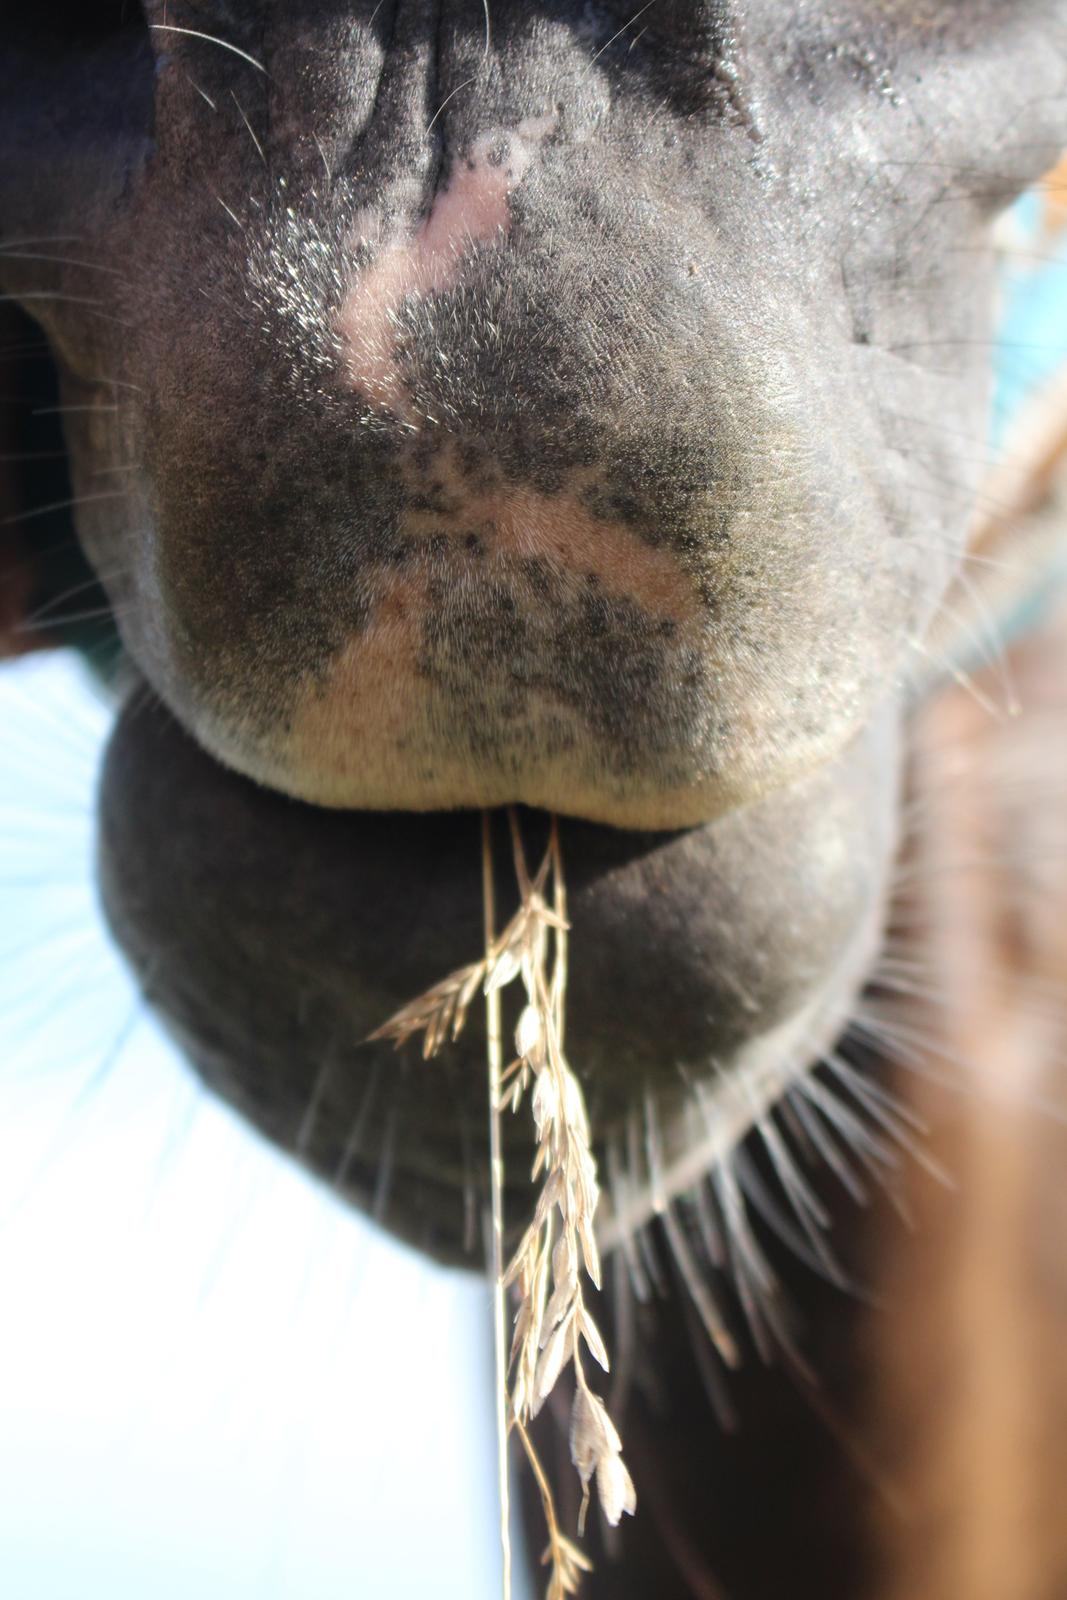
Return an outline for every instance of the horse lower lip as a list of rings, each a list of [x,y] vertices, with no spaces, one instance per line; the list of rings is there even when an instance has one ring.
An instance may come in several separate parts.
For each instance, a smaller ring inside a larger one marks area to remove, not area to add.
[[[265,790],[214,762],[159,706],[146,715],[143,705],[124,711],[109,748],[101,790],[100,880],[109,921],[152,999],[207,1082],[260,1126],[365,1205],[384,1145],[397,1175],[394,1227],[441,1254],[454,1252],[456,1217],[436,1214],[443,1194],[460,1192],[484,1120],[485,1070],[482,1019],[474,1007],[465,1034],[432,1063],[363,1041],[395,1011],[483,952],[479,813],[356,813],[317,808]],[[635,833],[564,818],[560,827],[571,924],[566,1046],[585,1085],[592,1125],[600,1138],[621,1130],[648,1093],[677,1102],[687,1077],[721,1076],[863,962],[879,919],[894,830],[895,731],[887,723],[801,783],[706,826],[672,833]],[[493,813],[499,919],[508,916],[516,898],[511,846],[503,816]],[[519,811],[528,858],[535,862],[547,836],[546,814]],[[509,1120],[519,1171],[529,1155],[523,1127]]]
[[[700,828],[643,834],[564,818],[561,829],[573,927],[569,1031],[591,1062],[611,1063],[613,1073],[664,1057],[672,1064],[724,1057],[756,1028],[773,1026],[816,988],[871,902],[878,900],[892,828],[892,742],[877,732],[801,782]],[[103,789],[105,850],[120,895],[125,881],[151,921],[157,913],[169,948],[209,918],[242,931],[262,966],[243,975],[250,987],[277,990],[278,976],[294,965],[347,996],[351,1036],[364,1036],[404,1003],[480,953],[483,941],[478,813],[345,813],[309,806],[262,789],[218,765],[159,709],[152,716],[125,714],[113,742]],[[507,914],[515,883],[507,827],[496,826],[500,916]],[[548,832],[545,813],[520,812],[529,857],[537,860]],[[155,847],[161,836],[170,842],[165,860]],[[109,825],[116,833],[116,849],[106,852]]]

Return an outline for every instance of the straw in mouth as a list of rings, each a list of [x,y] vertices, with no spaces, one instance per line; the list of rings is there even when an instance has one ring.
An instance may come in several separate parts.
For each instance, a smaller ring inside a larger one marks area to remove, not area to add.
[[[604,1517],[613,1526],[637,1509],[634,1487],[622,1457],[622,1442],[601,1398],[590,1387],[583,1360],[583,1347],[606,1372],[610,1364],[604,1342],[583,1297],[582,1270],[599,1290],[600,1266],[594,1227],[599,1188],[584,1095],[563,1050],[568,925],[558,822],[552,817],[548,846],[539,870],[530,876],[515,808],[508,812],[521,905],[500,936],[496,937],[490,813],[483,813],[482,842],[485,948],[482,959],[455,972],[404,1008],[371,1036],[400,1044],[421,1031],[424,1057],[431,1056],[460,1032],[477,989],[484,991],[487,1013],[492,1268],[494,1285],[498,1451],[505,1600],[510,1594],[510,1549],[508,1527],[507,1439],[512,1427],[518,1433],[540,1491],[549,1540],[544,1560],[550,1569],[547,1600],[573,1595],[588,1564],[578,1546],[561,1532],[550,1485],[527,1430],[568,1364],[573,1363],[575,1383],[570,1432],[571,1457],[584,1487],[578,1532],[583,1533],[590,1484],[594,1476]],[[504,1169],[499,1120],[504,1109],[518,1110],[528,1091],[537,1136],[532,1178],[542,1182],[532,1218],[507,1268],[504,1264]],[[503,988],[520,979],[526,1000],[515,1031],[515,1058],[504,1068],[500,996]],[[505,1357],[505,1295],[511,1287],[516,1302],[510,1355]]]

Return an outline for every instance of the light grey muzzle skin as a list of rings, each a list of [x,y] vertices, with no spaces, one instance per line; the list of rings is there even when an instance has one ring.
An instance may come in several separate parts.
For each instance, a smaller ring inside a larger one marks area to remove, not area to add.
[[[384,1147],[408,1191],[393,1225],[442,1255],[459,1248],[454,1197],[480,1162],[481,1121],[467,1095],[478,1046],[431,1070],[357,1053],[363,1031],[478,950],[476,807],[514,802],[570,815],[564,844],[575,895],[574,1052],[605,1137],[650,1093],[675,1098],[682,1074],[773,1085],[823,1048],[874,956],[893,851],[903,687],[965,537],[985,449],[993,220],[1067,138],[1064,4],[867,0],[844,5],[655,1],[636,22],[624,6],[511,4],[471,5],[280,3],[251,7],[157,4],[121,23],[5,21],[0,69],[0,285],[42,323],[60,370],[81,540],[106,584],[128,652],[161,706],[126,711],[103,786],[103,881],[114,928],[199,1069],[261,1126],[367,1202]]]

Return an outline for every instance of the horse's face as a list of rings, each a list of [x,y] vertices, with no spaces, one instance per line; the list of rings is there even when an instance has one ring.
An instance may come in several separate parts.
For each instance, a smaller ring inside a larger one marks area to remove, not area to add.
[[[1051,159],[1062,136],[1063,8],[1045,4],[654,0],[646,7],[510,4],[309,4],[251,7],[195,3],[79,13],[67,33],[29,21],[6,25],[0,272],[48,332],[60,368],[81,538],[108,589],[130,656],[167,710],[125,717],[105,783],[105,882],[115,924],[204,1071],[274,1133],[361,1190],[351,1132],[370,1060],[354,1043],[398,1004],[478,950],[476,832],[465,818],[414,815],[517,801],[580,819],[565,834],[576,922],[571,1040],[604,1132],[684,1069],[781,1081],[831,1036],[875,949],[891,852],[901,688],[966,530],[985,428],[990,220]],[[377,1096],[365,1149],[389,1137],[395,1163],[427,1197],[401,1225],[443,1248],[458,1230],[435,1197],[462,1180],[467,1102],[408,1081]],[[318,806],[407,815],[351,817],[281,801],[231,773]]]

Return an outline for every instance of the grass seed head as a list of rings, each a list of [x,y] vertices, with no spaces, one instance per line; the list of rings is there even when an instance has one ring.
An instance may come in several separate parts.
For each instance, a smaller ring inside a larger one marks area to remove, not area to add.
[[[509,813],[521,905],[498,938],[488,933],[483,959],[461,968],[404,1007],[370,1037],[401,1043],[421,1033],[423,1056],[429,1058],[461,1031],[478,988],[491,1000],[518,979],[526,996],[514,1033],[516,1058],[505,1071],[494,1070],[490,1041],[491,1114],[519,1110],[528,1089],[536,1144],[531,1178],[542,1181],[531,1220],[499,1286],[512,1288],[516,1305],[505,1382],[507,1414],[522,1443],[540,1490],[550,1538],[544,1559],[551,1571],[545,1600],[562,1600],[578,1591],[581,1573],[591,1568],[578,1547],[560,1533],[550,1486],[528,1436],[527,1424],[538,1413],[568,1365],[573,1364],[576,1384],[570,1427],[570,1452],[583,1486],[582,1529],[590,1484],[594,1479],[604,1517],[613,1526],[637,1508],[633,1484],[622,1458],[622,1443],[602,1401],[587,1385],[582,1347],[607,1371],[608,1351],[584,1300],[583,1273],[599,1290],[600,1266],[594,1228],[599,1186],[583,1092],[563,1050],[567,947],[564,883],[557,822],[553,819],[549,848],[535,876],[529,874],[516,815]],[[484,833],[484,871],[492,881],[487,826]],[[494,1169],[491,1181],[502,1184],[503,1173]]]

